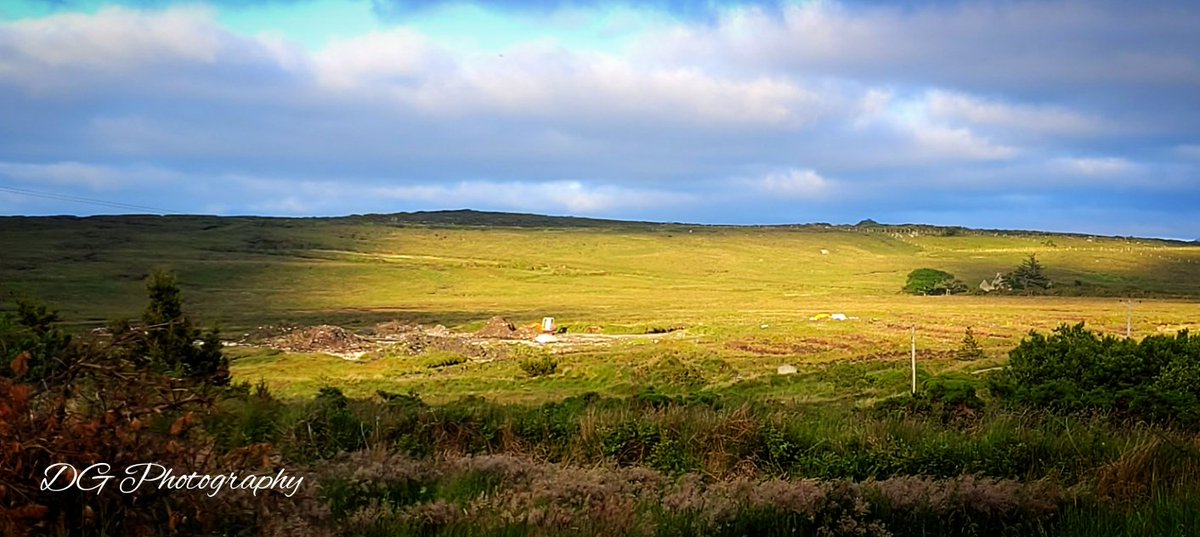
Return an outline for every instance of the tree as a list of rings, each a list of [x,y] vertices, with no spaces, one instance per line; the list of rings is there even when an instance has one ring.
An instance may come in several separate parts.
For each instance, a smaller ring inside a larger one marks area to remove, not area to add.
[[[1023,261],[1015,270],[1007,275],[1006,280],[1010,287],[1014,290],[1023,290],[1027,292],[1049,289],[1053,284],[1044,273],[1044,268],[1037,260],[1035,255],[1031,254],[1028,258]]]
[[[956,352],[956,358],[960,360],[978,360],[986,357],[986,353],[974,338],[972,327],[967,327],[964,334],[962,342]]]
[[[157,270],[148,277],[146,285],[150,301],[142,315],[145,336],[142,351],[151,366],[182,375],[189,378],[217,385],[229,384],[228,361],[221,352],[221,343],[216,328],[205,331],[195,328],[184,312],[181,294],[173,274],[162,270]]]
[[[917,295],[944,295],[962,293],[967,291],[967,286],[953,276],[954,275],[944,271],[928,268],[920,268],[909,273],[906,284],[902,290],[907,293]]]
[[[6,314],[0,317],[0,377],[8,373],[4,366],[11,363],[13,369],[20,369],[25,379],[35,383],[40,383],[63,371],[68,365],[67,354],[71,348],[72,337],[56,325],[61,320],[56,311],[49,310],[46,306],[23,300],[17,300],[17,315]]]

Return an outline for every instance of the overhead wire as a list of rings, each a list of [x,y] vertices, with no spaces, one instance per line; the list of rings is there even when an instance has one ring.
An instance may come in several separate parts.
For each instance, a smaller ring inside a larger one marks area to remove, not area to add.
[[[144,211],[149,211],[156,214],[170,214],[176,211],[147,206],[71,195],[24,189],[10,186],[0,185],[0,191],[39,198],[87,204],[111,208]]]

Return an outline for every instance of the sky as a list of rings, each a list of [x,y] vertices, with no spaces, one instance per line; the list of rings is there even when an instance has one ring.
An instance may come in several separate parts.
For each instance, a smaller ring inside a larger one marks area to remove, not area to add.
[[[462,208],[627,219],[719,224],[852,223],[863,220],[1200,240],[1200,2],[1058,1],[703,1],[503,0],[483,3],[434,0],[225,0],[181,3],[168,0],[0,0],[0,215],[163,213],[321,216]]]

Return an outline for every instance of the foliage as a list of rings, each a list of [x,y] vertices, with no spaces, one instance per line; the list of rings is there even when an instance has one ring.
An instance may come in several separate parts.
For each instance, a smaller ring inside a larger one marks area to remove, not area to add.
[[[530,377],[536,378],[537,377],[553,375],[557,371],[558,365],[558,361],[547,352],[539,352],[528,356],[521,359],[519,363],[520,368]]]
[[[45,385],[47,381],[63,373],[69,364],[66,354],[72,349],[72,337],[55,325],[60,319],[57,312],[49,310],[46,306],[19,300],[16,315],[7,314],[0,317],[0,366],[11,363],[15,366],[11,369],[0,367],[0,375],[15,375],[23,377],[24,382]]]
[[[449,367],[462,364],[466,362],[467,358],[461,355],[446,353],[437,353],[427,362],[426,367],[430,369],[437,369]]]
[[[945,422],[975,418],[984,409],[985,403],[977,396],[975,386],[967,379],[951,376],[941,376],[925,380],[915,396],[900,396],[887,399],[876,404],[873,410],[885,416],[891,413],[908,414],[919,414],[933,416]]]
[[[986,358],[985,352],[975,339],[972,327],[967,327],[964,332],[964,336],[960,345],[955,353],[955,357],[960,360],[964,360],[971,361]]]
[[[1036,258],[1036,254],[1031,254],[1013,271],[1005,275],[1004,280],[1012,290],[1018,291],[1033,292],[1043,291],[1051,288],[1054,283],[1044,274],[1044,268]]]
[[[1096,334],[1081,323],[1073,326],[1062,325],[1047,336],[1033,332],[1010,352],[1009,367],[990,378],[992,392],[1015,403],[1073,411],[1088,409],[1114,411],[1120,414],[1162,422],[1173,422],[1192,427],[1200,427],[1200,338],[1191,337],[1185,329],[1174,335],[1151,335],[1140,341]]]
[[[300,409],[304,414],[290,427],[293,440],[289,445],[294,449],[290,453],[302,460],[330,458],[342,452],[359,450],[365,447],[367,438],[370,434],[370,427],[349,408],[349,401],[339,389],[331,387],[322,387],[315,398]]]
[[[966,285],[947,272],[930,268],[920,268],[909,273],[903,291],[910,294],[919,295],[946,295],[963,293],[967,291]]]
[[[194,327],[189,317],[185,314],[180,290],[172,273],[157,269],[147,278],[146,287],[149,297],[149,302],[142,317],[144,337],[139,340],[141,348],[137,350],[143,355],[150,365],[164,371],[182,375],[192,379],[217,385],[229,384],[228,362],[221,352],[221,342],[216,328],[204,331]]]
[[[96,474],[84,475],[83,470],[96,463],[107,464],[111,476],[120,477],[134,464],[156,463],[172,469],[201,474],[273,474],[281,461],[267,444],[248,444],[232,450],[219,449],[200,426],[218,395],[206,385],[168,376],[126,358],[141,343],[136,336],[98,338],[91,336],[73,338],[53,355],[54,372],[37,379],[27,377],[38,372],[27,364],[32,354],[25,350],[10,364],[11,378],[0,377],[0,535],[141,535],[229,533],[271,524],[257,518],[264,511],[286,512],[305,503],[306,493],[287,499],[277,490],[254,495],[244,490],[230,490],[211,498],[205,490],[164,490],[152,485],[122,491]],[[76,469],[47,490],[41,484],[52,464],[67,463]],[[47,333],[32,330],[24,333],[25,341],[6,340],[20,348],[38,347]],[[71,477],[78,475],[80,487],[106,486],[90,490],[63,488]]]

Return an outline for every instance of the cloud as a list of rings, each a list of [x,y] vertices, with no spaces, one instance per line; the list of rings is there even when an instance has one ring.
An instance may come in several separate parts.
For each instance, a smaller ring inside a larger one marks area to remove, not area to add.
[[[1078,187],[1088,186],[1089,205],[1121,207],[1134,189],[1163,207],[1162,221],[1178,221],[1178,200],[1196,199],[1197,89],[1194,24],[1200,10],[1169,2],[1148,10],[1131,4],[1066,0],[1032,3],[978,1],[888,7],[874,3],[706,4],[712,18],[656,17],[679,7],[621,5],[620,11],[643,15],[628,46],[602,46],[550,32],[490,48],[448,37],[418,15],[357,35],[342,35],[322,46],[302,46],[290,35],[242,35],[223,25],[236,7],[106,8],[0,23],[0,173],[0,183],[119,192],[144,205],[277,214],[318,214],[465,207],[622,217],[733,222],[884,219],[886,215],[949,214],[971,220],[960,208],[998,203],[1020,215],[1020,195],[1076,203]],[[517,4],[486,8],[529,27],[607,14],[607,4],[580,2],[528,9]]]
[[[254,194],[246,209],[274,214],[347,214],[347,207],[357,207],[352,212],[390,212],[417,207],[444,209],[467,207],[489,210],[532,212],[546,214],[600,215],[615,212],[688,205],[697,202],[696,196],[659,190],[609,186],[591,186],[579,181],[522,182],[462,181],[454,183],[422,183],[393,185],[378,181],[349,188],[343,183],[311,180],[297,181],[242,176],[227,178]]]
[[[712,26],[681,25],[665,35],[647,36],[646,47],[667,58],[696,58],[737,63],[748,69],[774,68],[907,83],[913,81],[944,86],[1036,91],[1049,86],[1084,88],[1092,84],[1157,85],[1200,80],[1200,61],[1188,53],[1200,40],[1193,29],[1200,16],[1187,2],[1156,2],[1154,9],[1122,2],[1069,0],[1050,2],[930,2],[907,7],[829,2],[805,2],[781,6],[779,15],[768,10],[744,9]]]
[[[352,38],[335,40],[313,56],[313,68],[318,81],[325,86],[344,89],[371,84],[403,84],[425,75],[441,54],[425,36],[411,29],[402,27],[384,32],[376,32]]]
[[[445,206],[487,206],[501,209],[524,211],[546,214],[565,213],[583,215],[599,215],[614,211],[668,206],[694,201],[693,196],[654,190],[606,186],[590,187],[579,181],[555,181],[539,183],[466,181],[451,185],[425,185],[394,187],[378,187],[371,190],[374,195],[401,200],[439,203]]]
[[[975,126],[1000,128],[1006,131],[1027,134],[1082,136],[1097,136],[1113,128],[1103,118],[1091,117],[1058,106],[1013,104],[1000,101],[979,99],[960,93],[941,90],[926,92],[923,105],[931,117],[948,122]]]
[[[1092,177],[1116,176],[1128,174],[1136,170],[1136,166],[1131,162],[1121,158],[1113,157],[1102,157],[1100,158],[1062,158],[1054,161],[1057,167],[1068,173]]]
[[[124,168],[67,161],[44,164],[9,162],[0,162],[0,177],[21,183],[29,183],[34,185],[81,186],[95,191],[108,190],[148,183],[170,183],[178,178],[177,174],[150,166],[132,166]]]
[[[1013,158],[1018,154],[1018,150],[1010,146],[997,144],[980,137],[967,128],[936,125],[915,125],[911,129],[919,148],[937,158],[946,159],[998,160]]]
[[[1200,159],[1200,144],[1184,144],[1176,147],[1175,150],[1179,155],[1192,159]]]
[[[832,183],[811,169],[791,169],[770,173],[755,181],[756,186],[770,194],[799,198],[815,198],[827,195],[832,187]]]
[[[208,63],[215,60],[221,45],[212,10],[196,6],[191,6],[150,13],[118,7],[105,8],[92,15],[86,14],[66,13],[42,19],[26,19],[4,23],[5,44],[13,54],[3,67],[13,69],[12,60],[22,57],[32,64],[55,68],[87,69],[91,71],[122,72],[138,66],[184,61]]]
[[[616,6],[631,7],[665,13],[683,20],[708,22],[713,21],[725,13],[736,8],[754,7],[773,12],[777,11],[782,2],[778,0],[727,0],[723,1],[663,0],[614,1],[610,0],[493,0],[486,2],[473,2],[479,5],[498,10],[543,15],[566,10],[588,10],[610,8]],[[447,0],[371,0],[374,11],[383,19],[402,21],[415,14],[449,5],[472,3]]]

